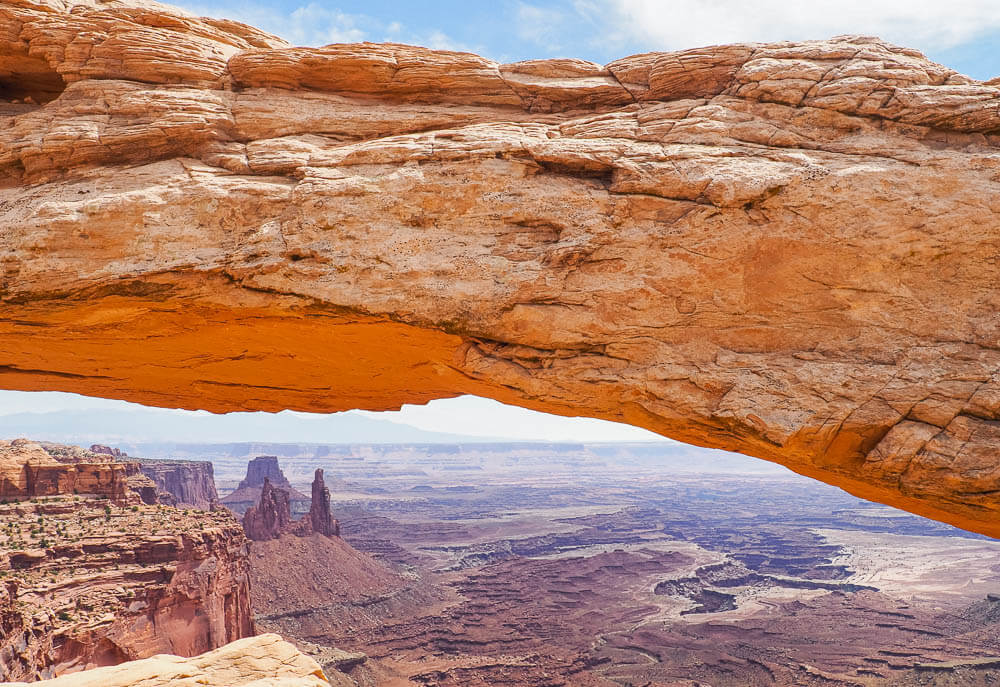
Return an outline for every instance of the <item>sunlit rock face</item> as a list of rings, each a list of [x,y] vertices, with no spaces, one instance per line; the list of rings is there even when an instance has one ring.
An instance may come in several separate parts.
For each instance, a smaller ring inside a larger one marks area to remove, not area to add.
[[[6,98],[0,130],[1,384],[10,389],[52,389],[213,411],[381,409],[469,392],[540,410],[629,422],[684,441],[757,455],[874,499],[986,533],[1000,536],[1000,290],[1000,89],[930,62],[915,51],[856,36],[806,43],[736,45],[627,57],[604,66],[574,59],[500,65],[474,55],[375,43],[299,49],[242,24],[193,18],[153,3],[20,0],[0,7],[0,81]]]

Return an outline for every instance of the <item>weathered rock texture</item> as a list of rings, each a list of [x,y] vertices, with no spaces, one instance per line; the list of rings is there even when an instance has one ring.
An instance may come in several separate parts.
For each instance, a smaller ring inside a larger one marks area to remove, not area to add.
[[[246,476],[239,484],[235,490],[221,499],[221,503],[238,514],[245,514],[248,509],[262,500],[264,484],[269,483],[274,488],[285,491],[285,501],[307,502],[309,498],[294,488],[286,478],[280,467],[276,456],[258,456],[248,462]]]
[[[131,493],[129,488],[126,464],[110,462],[62,462],[51,455],[39,444],[25,439],[16,439],[9,441],[0,441],[0,498],[16,500],[48,496],[81,494],[99,496],[121,502],[127,501]]]
[[[268,478],[265,478],[258,503],[247,510],[243,516],[242,520],[245,532],[250,539],[257,540],[276,539],[289,530],[291,525],[289,495],[286,490],[273,488]]]
[[[191,656],[254,633],[250,604],[248,543],[238,522],[226,511],[186,513],[166,506],[111,506],[107,500],[84,497],[55,497],[35,503],[0,504],[0,575],[5,586],[0,592],[0,680],[46,678],[64,673],[168,652]]]
[[[255,687],[328,687],[328,682],[319,664],[274,634],[265,634],[236,641],[214,650],[189,659],[173,655],[159,655],[110,667],[104,667],[30,684],[48,687],[129,687],[140,684],[146,687],[196,687],[200,686],[233,687],[248,685]]]
[[[339,524],[332,516],[330,505],[330,493],[324,482],[324,473],[322,469],[316,469],[311,487],[311,502],[309,514],[300,521],[303,531],[307,534],[313,532],[328,536],[339,536],[340,532]]]
[[[293,534],[299,536],[307,536],[314,533],[336,538],[340,533],[339,522],[332,517],[330,506],[330,493],[324,482],[322,469],[317,468],[311,490],[312,496],[309,512],[296,522],[291,519],[290,496],[286,489],[272,487],[269,478],[265,477],[258,503],[247,510],[242,519],[245,532],[250,539],[259,541],[279,538],[284,534]]]
[[[684,441],[749,453],[875,499],[985,533],[1000,535],[1000,288],[1000,89],[928,61],[920,53],[870,38],[844,37],[818,42],[733,45],[627,57],[603,66],[575,59],[499,64],[473,55],[386,44],[295,48],[240,24],[187,17],[156,5],[114,1],[16,0],[0,7],[0,79],[10,100],[0,127],[0,252],[2,386],[13,389],[54,389],[212,411],[381,409],[469,392],[545,411],[626,421]]]
[[[172,505],[187,506],[207,510],[219,501],[215,485],[213,465],[207,461],[183,461],[142,459],[140,463],[141,473],[150,479],[161,493],[169,494],[168,498],[160,498],[161,502],[171,501]]]

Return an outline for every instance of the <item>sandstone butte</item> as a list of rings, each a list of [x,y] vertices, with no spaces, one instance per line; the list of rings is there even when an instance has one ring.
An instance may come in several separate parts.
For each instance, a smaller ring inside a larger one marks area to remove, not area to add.
[[[500,65],[476,55],[385,43],[296,48],[253,28],[135,0],[7,0],[0,8],[0,211],[1,387],[49,389],[210,411],[387,409],[468,392],[542,411],[628,422],[683,441],[756,455],[868,498],[1000,537],[1000,79],[980,82],[928,61],[921,53],[862,36],[813,42],[733,45],[630,56],[603,66],[571,58]]]

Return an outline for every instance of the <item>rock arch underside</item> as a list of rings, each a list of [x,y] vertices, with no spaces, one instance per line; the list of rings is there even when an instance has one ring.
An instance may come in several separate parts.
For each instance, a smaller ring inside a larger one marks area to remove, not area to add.
[[[871,38],[841,37],[819,42],[732,45],[628,57],[603,66],[571,58],[500,65],[476,55],[381,43],[299,48],[241,23],[192,17],[162,5],[114,0],[7,0],[0,9],[0,386],[8,389],[61,390],[157,405],[216,411],[386,409],[469,392],[543,411],[625,421],[683,441],[763,457],[862,496],[1000,537],[1000,81],[979,82],[929,61],[919,53]]]

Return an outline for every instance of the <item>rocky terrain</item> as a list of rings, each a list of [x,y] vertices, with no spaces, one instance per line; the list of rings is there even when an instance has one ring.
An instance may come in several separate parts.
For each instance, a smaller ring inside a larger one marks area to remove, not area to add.
[[[8,441],[0,441],[0,499],[11,499],[20,500],[38,497],[73,494],[101,497],[124,503],[130,495],[126,465],[112,461],[98,460],[91,462],[76,455],[48,451],[40,444],[22,438]]]
[[[165,653],[192,656],[254,633],[250,605],[248,543],[238,522],[227,511],[188,511],[160,504],[148,505],[126,485],[126,463],[85,463],[88,453],[74,447],[54,448],[20,439],[2,444],[4,465],[19,465],[24,474],[51,476],[42,483],[53,487],[8,495],[0,503],[0,627],[0,680],[28,680]],[[87,475],[115,475],[115,480],[86,481]],[[52,455],[73,456],[80,462],[58,462]],[[92,484],[115,486],[103,493]]]
[[[330,685],[318,664],[276,635],[265,634],[236,641],[214,650],[188,659],[167,655],[129,662],[113,667],[98,668],[32,684],[41,687],[131,687],[138,684],[148,687],[237,687],[248,684],[254,687],[326,687]],[[13,683],[11,687],[20,687],[28,683]],[[332,684],[337,687],[342,684],[334,680]]]
[[[299,513],[309,508],[310,498],[293,488],[281,470],[276,456],[258,456],[246,463],[246,476],[233,491],[225,495],[221,500],[222,504],[237,514],[242,516],[248,509],[259,503],[265,483],[286,493],[289,506],[292,512]]]
[[[691,443],[735,450],[783,464],[864,496],[987,534],[1000,534],[997,446],[1000,393],[996,273],[1000,187],[1000,84],[967,78],[904,47],[856,35],[801,43],[739,44],[623,57],[604,66],[572,58],[499,64],[478,56],[388,43],[301,48],[234,21],[197,18],[145,0],[19,0],[0,6],[0,224],[0,292],[5,314],[0,330],[5,389],[54,389],[211,411],[382,409],[467,392],[550,412],[626,421]]]
[[[209,510],[219,501],[214,480],[212,463],[207,461],[186,461],[141,459],[140,466],[142,474],[152,480],[161,496],[159,502],[177,506]],[[164,498],[164,493],[171,498]]]
[[[806,685],[843,686],[989,685],[1000,679],[1000,543],[865,501],[779,469],[766,470],[735,457],[675,454],[670,445],[522,445],[506,454],[497,447],[346,447],[280,458],[284,473],[303,486],[309,470],[322,465],[327,474],[349,476],[352,487],[330,494],[345,539],[289,536],[252,543],[251,568],[257,624],[301,644],[365,655],[355,669],[355,684],[563,686],[709,685],[713,687]],[[233,476],[227,467],[217,472],[223,481]],[[381,464],[395,468],[378,477]]]
[[[331,515],[329,490],[325,486],[322,469],[317,469],[311,487],[311,496],[309,512],[296,522],[291,517],[289,492],[285,489],[273,487],[268,477],[264,477],[258,502],[244,513],[242,522],[246,533],[249,538],[256,541],[279,538],[285,534],[293,534],[297,536],[307,536],[314,533],[329,537],[339,536],[340,532],[339,524]]]

